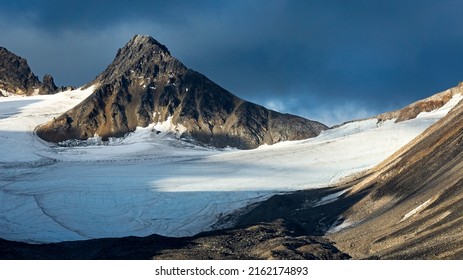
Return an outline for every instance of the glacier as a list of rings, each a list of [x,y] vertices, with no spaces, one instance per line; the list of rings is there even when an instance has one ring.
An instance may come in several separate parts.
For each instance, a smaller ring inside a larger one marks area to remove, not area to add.
[[[199,146],[179,139],[183,128],[173,126],[169,121],[140,128],[124,137],[104,142],[93,138],[84,145],[58,145],[42,141],[34,133],[35,127],[63,113],[78,104],[93,92],[93,88],[62,92],[54,95],[36,96],[12,96],[0,98],[0,238],[31,243],[44,243],[108,237],[143,236],[154,234],[177,237],[194,235],[214,228],[221,218],[252,204],[266,199],[275,194],[304,189],[327,187],[346,177],[369,169],[388,157],[442,117],[463,98],[458,94],[445,106],[432,112],[421,114],[415,119],[398,123],[391,120],[379,124],[375,118],[351,122],[323,132],[316,138],[265,145],[253,150],[217,149]]]

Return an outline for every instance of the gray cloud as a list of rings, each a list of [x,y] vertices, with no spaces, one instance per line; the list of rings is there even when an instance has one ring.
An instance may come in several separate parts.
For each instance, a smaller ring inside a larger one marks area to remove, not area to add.
[[[134,34],[149,34],[169,47],[171,53],[190,67],[201,72],[225,88],[243,98],[287,112],[318,119],[331,124],[395,109],[457,84],[462,78],[463,68],[462,62],[463,31],[459,22],[459,12],[463,7],[463,2],[447,0],[439,1],[364,1],[360,0],[344,1],[286,1],[282,0],[264,1],[31,1],[18,0],[0,4],[0,44],[27,58],[34,72],[41,76],[46,73],[51,73],[59,84],[79,85],[90,81],[110,63],[118,48],[122,47]]]

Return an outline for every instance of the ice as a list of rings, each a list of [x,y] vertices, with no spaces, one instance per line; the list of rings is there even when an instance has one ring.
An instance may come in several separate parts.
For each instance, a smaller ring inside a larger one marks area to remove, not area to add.
[[[228,214],[252,203],[263,200],[276,193],[311,188],[325,187],[344,177],[372,167],[399,149],[443,116],[448,108],[424,114],[413,120],[397,123],[392,120],[378,125],[376,119],[353,122],[324,132],[318,137],[305,140],[284,142],[270,146],[265,145],[253,150],[215,149],[198,146],[180,139],[185,127],[174,125],[170,120],[140,128],[124,137],[104,142],[96,137],[79,146],[61,146],[47,143],[37,138],[33,132],[34,128],[73,107],[90,94],[92,89],[70,91],[48,96],[19,97],[15,96],[0,98],[0,237],[11,240],[30,242],[53,242],[105,237],[140,236],[155,234],[171,236],[189,236],[212,228],[221,216]],[[328,203],[342,194],[336,193],[318,203]]]

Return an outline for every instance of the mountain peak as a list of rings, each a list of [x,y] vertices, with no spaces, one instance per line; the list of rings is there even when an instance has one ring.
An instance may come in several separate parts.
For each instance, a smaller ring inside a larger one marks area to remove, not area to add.
[[[320,123],[294,116],[281,114],[243,100],[222,88],[203,75],[188,68],[170,54],[165,46],[149,36],[135,35],[124,47],[119,50],[113,62],[90,85],[95,85],[95,91],[90,97],[70,111],[37,129],[37,133],[43,140],[58,142],[73,139],[86,139],[97,134],[105,139],[112,137],[121,137],[139,127],[145,127],[152,123],[169,121],[175,126],[180,125],[186,129],[186,137],[194,139],[201,143],[218,147],[254,148],[263,144],[272,144],[280,141],[305,139],[317,135],[327,127]]]
[[[170,55],[170,53],[167,47],[156,40],[153,37],[145,35],[135,35],[125,46],[124,48],[120,49],[120,51],[135,50],[139,51],[148,50],[153,50],[158,49],[164,53]],[[120,54],[118,51],[118,55]]]
[[[30,95],[35,93],[42,94],[51,94],[57,92],[58,88],[54,85],[53,78],[49,75],[45,75],[43,84],[32,71],[28,65],[27,60],[11,52],[7,49],[0,46],[0,96],[8,96],[9,94]]]
[[[180,62],[171,56],[169,51],[166,46],[160,43],[150,36],[140,35],[135,35],[125,46],[119,49],[114,60],[90,85],[95,84],[103,85],[106,84],[110,84],[124,77],[135,81],[139,77],[149,77],[155,75],[159,70],[159,65],[175,64],[181,67],[185,67]]]

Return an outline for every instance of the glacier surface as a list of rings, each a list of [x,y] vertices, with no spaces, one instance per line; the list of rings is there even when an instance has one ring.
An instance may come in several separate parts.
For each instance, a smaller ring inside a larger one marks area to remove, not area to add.
[[[212,228],[221,217],[248,205],[265,199],[277,193],[304,189],[325,187],[347,176],[374,166],[403,146],[447,113],[462,96],[457,96],[446,106],[433,112],[419,115],[416,119],[399,123],[388,121],[380,124],[374,119],[352,122],[324,132],[316,138],[285,142],[252,150],[214,149],[197,146],[179,139],[182,128],[174,126],[169,121],[140,128],[125,137],[104,143],[96,137],[87,141],[86,145],[57,145],[44,142],[34,134],[34,128],[73,107],[90,95],[93,89],[68,91],[54,95],[25,97],[13,96],[0,98],[0,238],[33,243],[68,241],[107,237],[140,236],[155,234],[170,236],[190,236]]]

